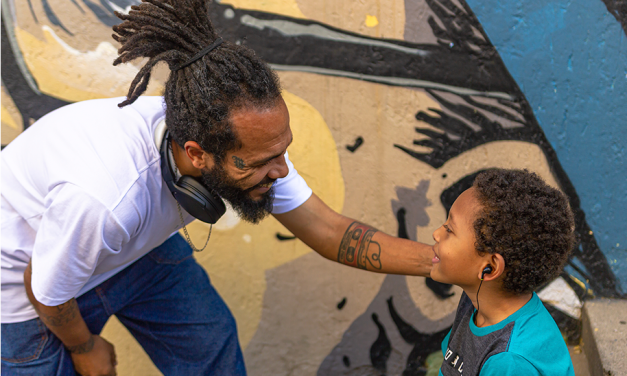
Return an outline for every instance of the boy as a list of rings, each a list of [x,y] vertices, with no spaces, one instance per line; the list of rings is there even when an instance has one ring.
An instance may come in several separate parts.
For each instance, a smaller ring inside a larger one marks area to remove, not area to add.
[[[452,328],[442,343],[444,358],[439,375],[531,375],[574,376],[573,365],[559,329],[533,290],[557,276],[574,245],[573,216],[565,196],[559,191],[550,187],[535,174],[527,171],[494,169],[479,174],[472,187],[461,194],[452,206],[447,221],[432,234],[435,241],[431,277],[437,281],[458,285],[464,289]]]

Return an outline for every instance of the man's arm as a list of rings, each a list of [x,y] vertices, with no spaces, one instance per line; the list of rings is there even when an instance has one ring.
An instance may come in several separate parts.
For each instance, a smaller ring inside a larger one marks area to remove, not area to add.
[[[324,257],[347,265],[367,270],[384,273],[429,276],[431,271],[433,252],[431,246],[405,239],[393,237],[337,213],[328,207],[320,198],[313,194],[304,204],[287,213],[274,215],[284,226],[305,243]]]
[[[32,271],[32,259],[25,270],[24,277],[25,287],[29,300],[34,307],[43,323],[58,337],[70,352],[76,371],[82,375],[115,375],[116,358],[113,346],[101,337],[90,332],[82,316],[74,298],[58,306],[46,306],[37,301],[32,291],[31,283]]]

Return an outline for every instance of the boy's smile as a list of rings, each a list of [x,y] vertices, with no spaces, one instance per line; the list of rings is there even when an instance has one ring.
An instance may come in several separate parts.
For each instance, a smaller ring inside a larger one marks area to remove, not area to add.
[[[434,256],[432,260],[433,266],[430,277],[439,282],[454,284],[463,288],[472,286],[478,282],[477,275],[480,271],[483,259],[475,249],[475,230],[473,224],[481,207],[473,187],[462,193],[451,207],[447,221],[433,233],[433,237],[436,242],[433,248]]]

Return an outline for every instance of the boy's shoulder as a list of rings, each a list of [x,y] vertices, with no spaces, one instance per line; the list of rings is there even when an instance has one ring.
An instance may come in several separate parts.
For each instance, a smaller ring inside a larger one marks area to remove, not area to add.
[[[460,366],[463,370],[462,374],[501,375],[556,375],[573,376],[572,363],[562,336],[554,321],[535,293],[532,298],[525,306],[500,323],[488,327],[478,328],[473,322],[474,307],[467,295],[463,294],[459,304],[454,324],[449,335],[443,344],[444,360],[441,370],[443,375],[460,375]]]
[[[508,352],[511,357],[515,356],[520,357],[527,361],[543,375],[559,375],[570,376],[574,375],[573,365],[566,344],[560,331],[552,317],[536,294],[534,292],[532,300],[512,316],[519,314],[514,320],[515,324],[512,331]],[[499,360],[495,357],[494,361]]]

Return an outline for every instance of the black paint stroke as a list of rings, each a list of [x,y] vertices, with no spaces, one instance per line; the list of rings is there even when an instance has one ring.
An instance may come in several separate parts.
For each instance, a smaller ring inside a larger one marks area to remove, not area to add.
[[[442,45],[419,44],[398,40],[373,38],[340,29],[318,22],[262,12],[238,9],[214,3],[210,5],[210,16],[215,27],[225,40],[237,41],[254,49],[257,54],[270,64],[306,67],[314,67],[369,76],[403,78],[433,82],[480,91],[509,92],[513,89],[507,78],[507,71],[499,61],[486,60],[475,54],[471,55],[466,51]],[[288,36],[275,29],[254,27],[242,22],[242,17],[250,17],[255,20],[268,21],[279,21],[293,25],[307,27],[311,29],[320,28],[349,37],[357,37],[373,43],[369,45],[354,43],[313,35]],[[426,52],[426,56],[377,45],[383,41],[392,45]],[[231,9],[235,17],[229,18],[224,16],[226,9]]]
[[[72,2],[75,6],[81,13],[85,14],[85,12],[80,6],[77,2],[76,0],[71,0]]]
[[[73,36],[74,34],[68,30],[58,18],[50,6],[48,2],[48,0],[41,0],[41,3],[49,21],[54,25],[57,26],[70,35]]]
[[[342,361],[345,367],[350,368],[350,358],[348,356],[344,355],[342,359]]]
[[[603,0],[608,10],[617,20],[621,25],[627,36],[627,0]]]
[[[36,120],[50,112],[69,103],[45,94],[36,92],[31,89],[18,66],[12,49],[10,43],[8,34],[6,30],[7,24],[2,21],[1,30],[1,74],[2,82],[22,117],[24,131],[30,126],[30,119]],[[2,12],[8,11],[3,8]]]
[[[39,23],[39,22],[33,8],[31,0],[27,0],[28,2],[29,9],[33,18],[35,22],[35,23]]]
[[[371,317],[378,329],[379,333],[378,337],[372,345],[370,349],[370,358],[372,366],[377,370],[383,374],[387,371],[387,361],[390,356],[392,348],[384,327],[379,321],[377,313],[373,313]]]
[[[110,27],[118,24],[122,21],[114,15],[113,11],[110,6],[101,0],[99,5],[89,0],[82,0],[83,2],[94,14],[102,23]]]
[[[472,12],[469,6],[465,2],[461,1],[461,8],[449,0],[424,0],[435,14],[439,21],[443,24],[444,28],[441,28],[432,16],[428,17],[428,22],[440,45],[450,48],[451,50],[458,51],[474,56],[481,60],[491,61],[496,54],[496,49],[489,41],[483,30],[481,25],[477,18],[472,16]]]
[[[575,293],[580,300],[584,301],[585,299],[590,297],[587,290],[574,280],[572,276],[567,271],[563,270],[560,275],[566,282]],[[571,259],[568,264],[573,264]],[[543,288],[538,288],[538,291],[542,289]],[[553,281],[549,281],[548,284]]]
[[[390,297],[387,302],[390,314],[401,336],[406,343],[415,345],[408,357],[405,369],[402,376],[425,375],[427,371],[425,364],[426,359],[430,354],[440,350],[441,343],[450,330],[450,327],[435,333],[425,334],[418,331],[401,317],[396,310],[393,301],[393,297]]]
[[[568,345],[576,345],[580,344],[582,324],[581,320],[574,318],[554,307],[550,304],[546,302],[542,303],[551,315],[554,320],[562,333],[566,335],[566,341]]]
[[[396,218],[398,223],[398,228],[397,237],[400,238],[406,239],[410,239],[408,235],[406,221],[406,209],[401,207],[397,212],[396,214]]]
[[[439,299],[444,300],[449,298],[455,295],[455,293],[451,291],[452,285],[447,283],[438,282],[429,277],[425,277],[425,284]]]
[[[362,145],[364,141],[363,137],[359,136],[355,141],[356,142],[352,145],[346,145],[347,150],[348,150],[353,153]]]
[[[347,301],[347,299],[345,296],[337,305],[337,309],[339,310],[343,309]]]
[[[297,238],[294,236],[286,236],[281,234],[277,232],[276,234],[276,238],[280,241],[282,241],[293,240]]]

